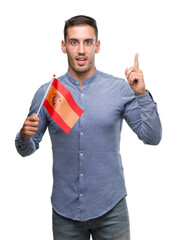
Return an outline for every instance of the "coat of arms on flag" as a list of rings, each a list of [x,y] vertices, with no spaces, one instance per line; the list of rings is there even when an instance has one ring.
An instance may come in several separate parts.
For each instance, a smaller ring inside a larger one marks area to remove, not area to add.
[[[54,78],[53,77],[53,81],[52,81],[49,89],[44,97],[44,98],[43,102],[42,102],[37,114],[37,116],[39,112],[42,105],[45,107],[49,114],[52,119],[67,133],[71,130],[74,125],[78,120],[84,112],[76,103],[70,92],[68,90],[58,79]]]

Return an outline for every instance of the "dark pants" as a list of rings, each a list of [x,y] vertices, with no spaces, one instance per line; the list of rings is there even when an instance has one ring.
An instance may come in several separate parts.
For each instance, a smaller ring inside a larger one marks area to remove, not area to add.
[[[58,214],[53,210],[53,232],[54,240],[89,240],[91,234],[93,239],[94,240],[130,240],[129,218],[127,206],[125,196],[114,208],[107,213],[100,217],[87,221],[81,222],[66,218]]]

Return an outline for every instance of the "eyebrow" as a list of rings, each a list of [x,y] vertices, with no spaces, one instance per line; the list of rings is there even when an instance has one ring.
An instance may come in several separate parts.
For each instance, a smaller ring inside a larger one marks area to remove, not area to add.
[[[77,41],[79,40],[75,38],[72,38],[68,39],[68,41]]]
[[[75,38],[72,38],[68,39],[68,41],[77,41],[79,40]],[[84,39],[84,41],[94,41],[94,39],[92,38],[86,38],[88,39]]]

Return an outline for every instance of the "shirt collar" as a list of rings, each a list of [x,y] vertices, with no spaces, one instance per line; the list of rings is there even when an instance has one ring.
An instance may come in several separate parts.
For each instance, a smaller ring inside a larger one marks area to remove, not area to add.
[[[95,67],[95,72],[94,73],[91,77],[87,78],[83,81],[83,86],[88,84],[92,82],[97,76],[98,72],[98,71]],[[67,76],[70,81],[75,85],[76,85],[80,86],[80,82],[76,79],[70,74],[69,69],[67,72]]]

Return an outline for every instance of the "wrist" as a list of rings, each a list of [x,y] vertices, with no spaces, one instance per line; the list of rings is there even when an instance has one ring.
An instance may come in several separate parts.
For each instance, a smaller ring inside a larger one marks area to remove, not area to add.
[[[20,137],[23,141],[23,139],[26,140],[30,138],[31,137],[23,133],[23,130],[21,130],[20,133]]]
[[[135,92],[135,95],[138,96],[142,95],[147,93],[147,90],[143,90],[142,92]]]

